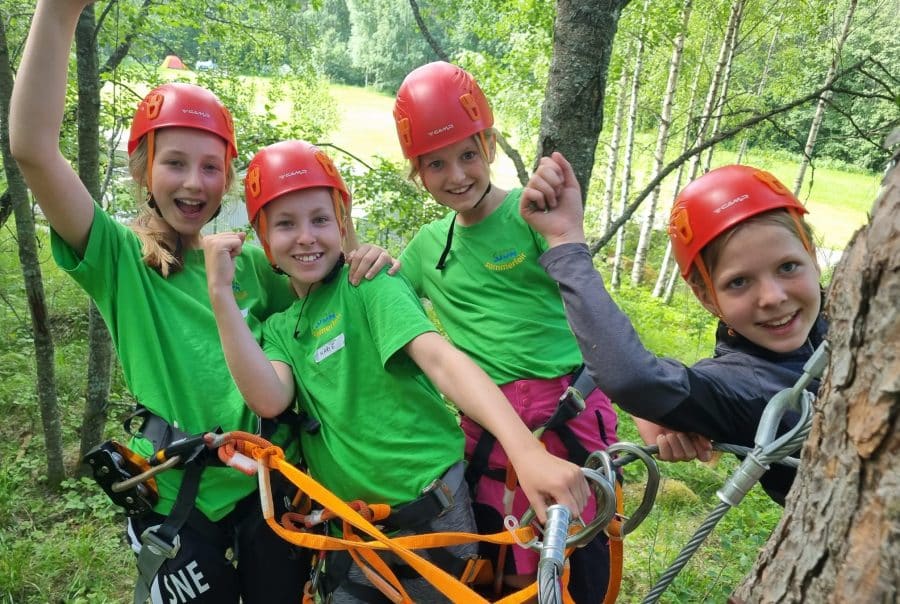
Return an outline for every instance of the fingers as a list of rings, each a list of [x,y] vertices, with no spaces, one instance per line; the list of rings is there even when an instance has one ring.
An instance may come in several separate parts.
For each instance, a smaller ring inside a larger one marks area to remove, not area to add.
[[[561,176],[563,186],[576,186],[578,183],[574,170],[569,162],[559,151],[552,153],[552,158],[555,162]]]
[[[689,433],[673,432],[658,434],[656,442],[659,447],[659,458],[665,461],[689,461],[697,458],[703,461],[710,461],[712,446],[709,440],[699,435]]]
[[[388,273],[392,275],[400,271],[401,263],[395,259],[384,249],[370,244],[365,244],[347,254],[347,259],[350,265],[349,277],[351,284],[358,285],[363,279],[372,280],[386,266],[390,266]]]

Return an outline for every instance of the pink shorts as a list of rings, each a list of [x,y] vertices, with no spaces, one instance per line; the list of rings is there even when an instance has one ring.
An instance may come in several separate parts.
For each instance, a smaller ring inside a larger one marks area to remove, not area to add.
[[[560,397],[571,381],[571,375],[550,379],[522,379],[499,387],[529,429],[534,430],[544,424],[555,410]],[[586,407],[575,419],[568,422],[568,426],[587,451],[604,450],[616,441],[617,416],[608,397],[597,388],[585,400]],[[478,483],[475,501],[492,507],[504,518],[502,501],[504,486],[503,482],[482,475]],[[520,547],[513,547],[517,574],[535,574],[539,557],[536,552]],[[483,431],[481,427],[467,416],[462,417],[462,427],[466,436],[466,457],[470,458]],[[562,457],[568,457],[567,450],[555,432],[547,431],[541,438],[548,451]],[[505,471],[507,464],[507,455],[496,443],[489,456],[488,469]],[[530,505],[521,488],[516,488],[512,514],[519,519]],[[593,495],[583,513],[583,521],[590,522],[596,514]]]

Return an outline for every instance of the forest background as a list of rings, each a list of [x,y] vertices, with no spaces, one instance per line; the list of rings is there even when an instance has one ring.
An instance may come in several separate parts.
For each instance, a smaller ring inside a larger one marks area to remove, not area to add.
[[[810,210],[827,266],[832,265],[856,228],[864,223],[887,155],[884,137],[898,119],[897,89],[900,58],[897,1],[692,1],[627,2],[618,22],[603,99],[604,123],[585,200],[596,263],[653,352],[690,362],[711,352],[713,323],[677,284],[661,229],[675,190],[708,168],[740,161],[770,170],[795,189]],[[394,0],[337,0],[222,3],[198,0],[157,3],[146,1],[99,2],[79,26],[79,50],[72,55],[70,104],[60,142],[107,211],[127,220],[134,208],[120,148],[137,99],[156,82],[183,78],[211,87],[234,109],[242,169],[257,148],[283,138],[302,138],[326,145],[342,166],[353,191],[361,237],[398,252],[420,225],[443,212],[406,180],[390,121],[391,96],[408,70],[444,55],[473,72],[491,100],[506,149],[494,170],[500,185],[515,186],[534,163],[553,49],[554,4],[537,0],[462,0],[453,3]],[[3,602],[128,602],[134,568],[121,537],[122,516],[90,479],[78,478],[81,453],[104,437],[122,438],[120,421],[133,404],[85,295],[51,263],[45,225],[30,204],[16,204],[6,144],[6,104],[33,3],[0,0],[0,90],[4,147],[0,205],[0,387],[0,596]],[[622,601],[639,601],[716,501],[715,492],[734,465],[725,457],[717,464],[664,465],[665,491],[647,522],[626,541],[626,574]],[[727,517],[662,600],[675,602],[722,601],[750,566],[781,513],[757,489]],[[209,229],[246,228],[237,186],[226,210]],[[33,319],[36,281],[45,295],[45,334]],[[178,56],[193,71],[160,67],[167,55]],[[638,439],[628,419],[622,414],[622,438]],[[93,97],[96,127],[85,127]],[[639,484],[643,476],[629,469],[628,484]],[[685,157],[687,151],[712,142],[706,151]],[[668,168],[659,188],[648,186]]]

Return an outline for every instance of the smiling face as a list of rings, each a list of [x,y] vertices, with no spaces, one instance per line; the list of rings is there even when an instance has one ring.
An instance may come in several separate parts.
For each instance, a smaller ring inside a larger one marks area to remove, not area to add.
[[[215,214],[219,208],[228,183],[228,166],[226,162],[226,142],[215,134],[192,128],[166,128],[156,131],[151,183],[151,191],[163,220],[182,236],[189,246],[198,243],[200,230]]]
[[[341,232],[335,213],[331,189],[319,187],[289,192],[268,203],[263,210],[266,215],[268,245],[276,266],[289,275],[297,295],[304,296],[330,272],[337,262],[342,250]]]
[[[418,163],[418,172],[424,186],[437,202],[457,212],[464,218],[468,218],[470,222],[475,222],[490,213],[493,208],[484,203],[480,203],[490,184],[491,178],[488,159],[483,155],[476,138],[473,136],[420,156]],[[492,150],[487,151],[492,154]]]
[[[819,313],[821,302],[818,266],[795,232],[780,223],[764,220],[751,220],[725,235],[728,239],[720,249],[711,276],[722,320],[735,331],[754,343],[770,350],[782,353],[795,350],[804,344]],[[717,315],[715,303],[703,288],[694,285],[694,292],[708,310]]]

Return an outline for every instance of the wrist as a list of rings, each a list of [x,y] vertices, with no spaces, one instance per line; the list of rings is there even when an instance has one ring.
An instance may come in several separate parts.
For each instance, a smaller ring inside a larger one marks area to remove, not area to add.
[[[569,243],[577,243],[584,244],[587,242],[583,231],[577,231],[575,232],[570,232],[564,233],[547,238],[548,245],[551,247],[555,247]]]

